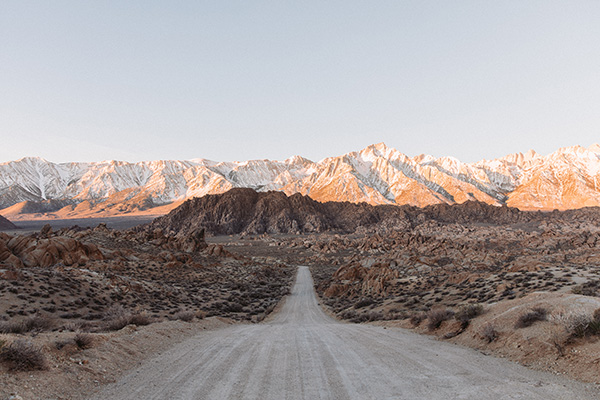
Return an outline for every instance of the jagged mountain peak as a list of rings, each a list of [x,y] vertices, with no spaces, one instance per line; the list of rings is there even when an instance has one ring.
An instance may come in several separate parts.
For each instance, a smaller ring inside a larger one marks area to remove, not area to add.
[[[306,165],[313,164],[313,161],[298,155],[296,155],[284,160],[284,163],[291,165],[297,165],[302,166]]]
[[[135,190],[136,204],[162,205],[196,196],[221,193],[233,188],[247,187],[260,191],[277,190],[290,194],[299,193],[321,201],[338,200],[376,204],[407,204],[419,206],[442,203],[451,204],[474,200],[494,205],[509,205],[530,209],[574,208],[600,204],[600,191],[597,184],[600,177],[600,145],[564,147],[544,157],[532,150],[492,160],[484,160],[474,163],[464,163],[454,157],[434,157],[426,154],[410,157],[382,142],[355,151],[314,162],[298,155],[281,161],[259,160],[220,162],[200,158],[185,161],[171,160],[160,160],[132,163],[114,160],[88,163],[53,163],[38,157],[28,157],[0,164],[0,210],[23,201],[68,200],[73,203],[89,201],[95,204],[109,198],[129,200],[128,196],[117,196],[119,192]]]
[[[529,161],[534,160],[534,159],[539,157],[539,155],[535,150],[531,149],[524,154],[524,159],[525,161]]]
[[[595,153],[600,153],[600,144],[596,143],[594,143],[588,147],[588,150]]]
[[[568,146],[560,148],[555,152],[552,154],[566,154],[575,155],[579,154],[586,153],[590,150],[580,145],[575,145],[573,146]]]
[[[32,164],[47,163],[48,161],[43,158],[35,156],[26,156],[17,160],[2,162],[4,163],[0,163],[0,165],[4,165],[16,163],[23,163]]]

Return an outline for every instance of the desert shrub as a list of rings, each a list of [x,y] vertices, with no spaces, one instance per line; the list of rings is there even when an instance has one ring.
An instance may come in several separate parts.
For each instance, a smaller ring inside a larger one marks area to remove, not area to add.
[[[384,315],[382,312],[376,311],[372,311],[364,314],[365,316],[369,322],[382,320],[384,319]]]
[[[374,303],[374,300],[371,298],[363,298],[354,305],[355,310],[356,309],[359,309],[370,305]]]
[[[82,317],[81,313],[73,311],[70,312],[62,313],[59,315],[60,318],[65,319],[77,319]]]
[[[405,311],[403,310],[399,310],[394,309],[387,311],[384,315],[384,319],[387,320],[403,320],[408,319],[410,315]]]
[[[370,311],[372,312],[357,313],[354,317],[350,319],[350,321],[356,323],[369,322],[381,320],[385,317],[384,316],[382,312]]]
[[[66,331],[70,331],[74,332],[80,329],[81,324],[79,323],[74,322],[70,322],[63,325],[62,325],[61,329]]]
[[[561,357],[565,355],[565,349],[566,345],[569,341],[569,337],[562,333],[554,331],[555,332],[551,332],[549,341],[555,348],[559,357]]]
[[[39,332],[51,329],[54,324],[52,320],[48,318],[36,315],[27,318],[23,320],[15,321],[0,321],[0,333],[10,334],[8,333],[17,334],[21,334],[29,332]]]
[[[483,306],[480,304],[468,304],[461,306],[454,316],[456,320],[460,322],[464,325],[468,324],[470,320],[482,314],[484,310]]]
[[[595,335],[600,335],[600,320],[593,318],[592,318],[588,325],[588,326],[586,330],[586,335],[592,335],[597,336]]]
[[[416,326],[420,325],[421,322],[427,318],[426,314],[421,312],[419,313],[415,313],[411,316],[409,320],[412,325],[412,326],[416,327]]]
[[[116,319],[125,315],[129,313],[120,305],[113,305],[113,306],[107,309],[104,313],[103,319],[107,320]]]
[[[25,320],[25,325],[28,332],[34,331],[38,332],[50,330],[54,327],[54,321],[49,318],[37,315],[30,317]]]
[[[140,326],[151,324],[151,318],[144,312],[134,314],[126,310],[120,306],[110,307],[104,315],[105,322],[104,325],[104,329],[108,331],[116,331],[121,329],[128,325],[132,324]]]
[[[357,317],[358,313],[354,310],[353,309],[349,309],[342,312],[341,315],[342,318],[347,320],[351,320]]]
[[[77,333],[73,339],[74,343],[81,349],[84,349],[91,348],[93,344],[94,340],[93,336],[89,334],[85,333]]]
[[[4,346],[0,350],[0,361],[6,365],[10,371],[26,371],[47,369],[47,364],[46,359],[41,349],[33,345],[32,343],[21,340],[16,341]]]
[[[562,326],[567,336],[566,343],[575,338],[580,338],[588,336],[595,336],[600,335],[600,309],[595,310],[591,315],[585,311],[580,309],[578,310],[573,310],[552,315],[552,320],[559,325]]]
[[[446,308],[435,308],[437,309],[432,309],[427,313],[427,317],[428,321],[427,327],[429,330],[433,330],[438,329],[443,322],[453,317],[455,313],[451,310]]]
[[[540,307],[536,307],[530,311],[519,316],[515,324],[515,328],[523,328],[528,327],[532,325],[538,321],[543,321],[547,319],[547,310]]]
[[[117,317],[113,319],[106,321],[105,325],[104,326],[105,330],[110,331],[115,331],[120,330],[126,326],[130,324],[130,320],[129,316],[123,316],[121,317]]]
[[[564,326],[566,330],[570,337],[575,338],[579,338],[587,336],[598,335],[600,332],[600,321],[596,320],[591,316],[584,313],[576,313],[569,316]]]
[[[191,322],[194,318],[197,315],[192,311],[181,311],[175,314],[174,313],[173,319],[178,320],[179,320],[186,322]]]
[[[578,294],[588,296],[598,296],[598,291],[600,288],[600,280],[591,280],[576,286],[571,290],[573,294]]]
[[[592,319],[587,315],[583,313],[573,313],[568,315],[564,321],[564,327],[570,337],[584,337],[588,326]]]
[[[55,341],[54,344],[57,350],[61,350],[63,348],[67,345],[73,342],[73,340],[71,339],[59,339]]]
[[[150,317],[146,313],[142,312],[130,315],[130,319],[129,323],[132,324],[139,326],[143,326],[151,324],[152,321]]]
[[[487,323],[489,324],[484,325],[480,332],[481,337],[489,343],[493,342],[494,341],[499,337],[499,333],[497,330],[495,325],[491,323]]]
[[[85,332],[89,332],[94,331],[98,329],[98,322],[90,322],[86,321],[82,322],[78,321],[76,322],[69,322],[63,325],[62,325],[61,329],[65,331],[78,332],[78,331]]]
[[[24,325],[22,321],[0,321],[0,334],[17,334],[24,333]]]
[[[242,312],[243,310],[243,306],[240,304],[236,302],[229,302],[225,304],[224,310],[228,312]]]
[[[101,328],[101,323],[97,322],[89,322],[85,321],[87,322],[82,322],[78,324],[79,328],[73,331],[88,332],[96,332],[100,330]]]

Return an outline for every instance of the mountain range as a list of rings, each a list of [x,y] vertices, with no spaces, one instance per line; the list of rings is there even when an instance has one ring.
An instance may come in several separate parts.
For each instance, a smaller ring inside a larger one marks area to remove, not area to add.
[[[55,163],[36,157],[28,157],[0,164],[0,214],[17,219],[35,216],[68,218],[73,217],[128,214],[164,214],[188,198],[221,193],[233,188],[251,188],[258,191],[283,191],[288,195],[299,193],[320,201],[341,201],[422,206],[442,203],[455,204],[473,200],[495,205],[505,205],[525,210],[572,209],[600,205],[600,191],[597,185],[600,175],[600,145],[564,147],[544,157],[533,151],[512,154],[498,159],[464,163],[453,157],[436,158],[429,155],[410,157],[380,142],[357,151],[315,162],[299,156],[280,161],[266,160],[253,160],[242,162],[218,162],[202,159],[179,161],[153,161],[133,163],[119,161]]]

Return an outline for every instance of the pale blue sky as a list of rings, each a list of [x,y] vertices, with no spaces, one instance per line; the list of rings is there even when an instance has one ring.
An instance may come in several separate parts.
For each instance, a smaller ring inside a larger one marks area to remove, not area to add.
[[[600,1],[421,1],[148,1],[0,1],[0,162],[27,156],[41,156],[53,161],[141,160],[207,158],[216,160],[281,159],[298,154],[314,160],[351,151],[382,141],[410,156],[425,153],[437,156],[450,155],[469,162],[533,148],[544,155],[567,145],[600,143]]]

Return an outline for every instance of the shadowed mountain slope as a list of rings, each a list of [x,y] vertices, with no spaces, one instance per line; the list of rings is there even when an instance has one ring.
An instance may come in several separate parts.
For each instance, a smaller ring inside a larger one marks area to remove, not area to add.
[[[17,227],[11,222],[2,216],[0,214],[0,231],[5,230],[17,229]]]

